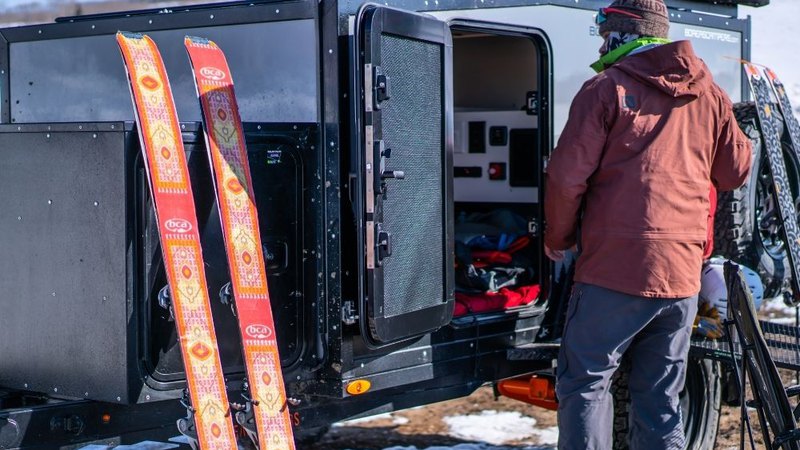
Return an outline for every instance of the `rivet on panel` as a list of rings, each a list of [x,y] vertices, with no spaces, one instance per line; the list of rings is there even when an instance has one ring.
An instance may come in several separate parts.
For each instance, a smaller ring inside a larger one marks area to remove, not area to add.
[[[97,26],[93,25],[92,24],[91,29],[95,29],[96,27]]]
[[[260,126],[259,124],[257,127],[258,130],[261,130],[262,128],[261,124]]]
[[[51,199],[47,199],[49,200],[47,201],[48,205],[52,205],[52,201]]]
[[[150,24],[154,23],[153,22],[151,18],[148,22]]]
[[[118,401],[121,401],[121,397],[117,396],[119,397],[116,397],[117,402]]]
[[[278,10],[277,8],[275,11],[276,14],[279,14],[280,12],[279,8]]]
[[[184,130],[185,130],[186,127],[185,124],[181,124],[181,129]]]
[[[58,388],[56,387],[52,390],[57,393],[58,392]]]
[[[210,19],[214,19],[215,16],[212,14],[210,15]]]
[[[51,137],[50,133],[47,133],[46,135],[46,139],[47,137],[48,139]]]
[[[93,201],[93,205],[96,207],[99,206],[99,202],[95,201],[94,203]]]
[[[93,139],[96,139],[97,138],[97,134],[96,133],[92,135]]]
[[[19,215],[17,218],[18,221],[21,221],[22,219],[21,215],[20,217]]]

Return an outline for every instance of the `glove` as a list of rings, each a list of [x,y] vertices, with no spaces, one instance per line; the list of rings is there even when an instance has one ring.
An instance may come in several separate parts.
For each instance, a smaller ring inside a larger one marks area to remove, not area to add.
[[[698,313],[694,321],[693,330],[693,335],[700,336],[710,339],[718,339],[722,337],[724,333],[724,331],[719,313],[719,311],[708,303],[702,303],[699,308]]]

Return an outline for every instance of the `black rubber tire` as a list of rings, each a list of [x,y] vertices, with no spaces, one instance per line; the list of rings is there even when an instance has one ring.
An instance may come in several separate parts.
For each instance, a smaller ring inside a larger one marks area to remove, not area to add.
[[[765,291],[764,296],[768,298],[777,296],[788,287],[791,276],[788,259],[784,250],[769,246],[763,239],[756,222],[757,196],[774,196],[770,180],[763,178],[768,175],[768,165],[762,145],[754,102],[742,102],[734,105],[734,113],[741,129],[751,139],[753,150],[753,163],[750,179],[741,187],[734,191],[718,193],[718,203],[715,217],[714,236],[714,254],[719,255],[751,268],[758,272],[764,284]],[[797,182],[798,178],[798,162],[790,148],[784,141],[784,154],[794,198],[798,198]],[[761,193],[765,189],[770,192]],[[763,177],[760,184],[759,177]],[[765,187],[766,182],[770,187]]]
[[[719,428],[722,386],[720,379],[721,366],[718,362],[690,357],[687,366],[686,384],[680,395],[682,415],[686,432],[686,450],[713,450]],[[628,441],[630,402],[630,393],[628,389],[628,376],[631,366],[624,358],[622,363],[612,379],[611,391],[614,401],[613,450],[625,450],[629,448]]]

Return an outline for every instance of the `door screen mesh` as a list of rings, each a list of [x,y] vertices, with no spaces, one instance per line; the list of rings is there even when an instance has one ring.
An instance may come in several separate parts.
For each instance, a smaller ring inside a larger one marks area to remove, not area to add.
[[[383,139],[392,152],[385,169],[405,171],[405,180],[388,180],[387,198],[383,204],[383,229],[391,233],[393,254],[384,260],[384,316],[389,317],[421,310],[444,302],[443,164],[442,71],[442,45],[384,34],[381,37],[382,69],[390,79],[390,99],[381,104],[383,119]]]

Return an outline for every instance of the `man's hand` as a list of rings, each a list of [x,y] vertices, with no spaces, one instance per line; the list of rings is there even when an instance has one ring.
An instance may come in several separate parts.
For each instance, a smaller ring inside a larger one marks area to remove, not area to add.
[[[544,244],[545,255],[550,259],[556,262],[561,261],[565,258],[566,250],[553,250],[548,246]]]

